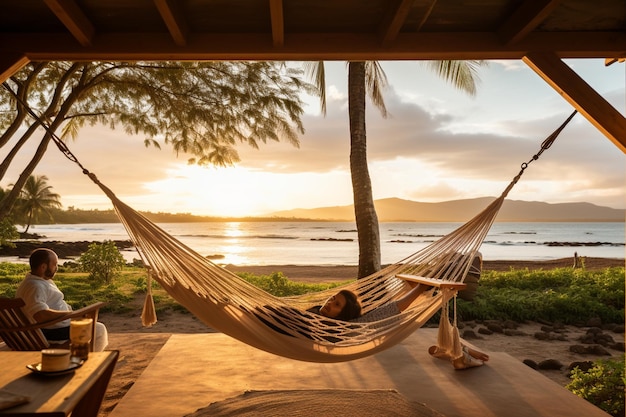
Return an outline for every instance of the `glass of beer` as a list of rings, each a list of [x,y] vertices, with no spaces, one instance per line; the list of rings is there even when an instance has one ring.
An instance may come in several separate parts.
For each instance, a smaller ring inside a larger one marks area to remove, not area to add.
[[[88,358],[90,347],[89,345],[92,337],[92,332],[93,320],[90,318],[84,318],[80,319],[72,319],[70,323],[70,344],[71,356],[83,360],[87,360]]]

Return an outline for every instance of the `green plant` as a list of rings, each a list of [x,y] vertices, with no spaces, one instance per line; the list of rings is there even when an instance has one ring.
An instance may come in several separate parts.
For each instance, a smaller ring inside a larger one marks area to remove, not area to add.
[[[625,372],[624,374],[625,363],[624,354],[621,359],[617,360],[608,359],[596,361],[593,367],[585,372],[576,367],[572,372],[571,376],[572,382],[566,386],[571,392],[588,401],[615,417],[625,415]]]
[[[15,244],[11,241],[19,238],[19,234],[15,226],[9,217],[4,217],[0,222],[0,246],[15,247]]]
[[[295,282],[290,280],[281,272],[274,272],[268,275],[256,275],[248,273],[243,273],[239,274],[240,277],[257,287],[271,294],[279,297],[300,295],[312,292],[316,292],[339,286],[343,283],[325,284],[311,284]]]
[[[530,271],[526,269],[514,270],[503,272],[485,271],[481,278],[476,297],[472,302],[458,301],[459,317],[463,320],[486,319],[509,319],[519,321],[537,321],[542,320],[557,321],[568,324],[583,323],[593,317],[599,317],[603,323],[624,323],[624,267],[614,267],[596,271],[567,268]]]
[[[83,253],[78,260],[82,270],[89,273],[89,276],[97,286],[111,283],[112,279],[125,265],[125,261],[114,242],[105,240],[102,244],[95,242],[89,245],[87,252]]]

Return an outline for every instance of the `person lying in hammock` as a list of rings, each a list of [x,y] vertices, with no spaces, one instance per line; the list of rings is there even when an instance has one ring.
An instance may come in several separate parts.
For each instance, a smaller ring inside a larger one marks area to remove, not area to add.
[[[307,311],[334,319],[352,322],[369,322],[381,320],[399,314],[406,309],[422,294],[433,287],[420,283],[409,283],[413,288],[401,298],[397,300],[389,302],[361,316],[361,306],[357,296],[351,291],[345,289],[330,297],[326,301],[322,306],[316,306],[309,309]],[[431,346],[428,351],[432,356],[444,359],[450,359],[455,369],[465,369],[478,366],[489,360],[489,355],[464,345],[463,344],[462,349],[463,355],[457,358],[447,358],[443,356],[447,353],[441,351],[437,346]]]
[[[361,316],[361,306],[357,296],[351,291],[345,289],[330,297],[326,301],[323,305],[310,308],[307,311],[330,318],[345,321],[365,323],[381,320],[399,314],[411,305],[417,298],[420,295],[433,287],[423,284],[409,283],[414,287],[400,299],[389,302]]]

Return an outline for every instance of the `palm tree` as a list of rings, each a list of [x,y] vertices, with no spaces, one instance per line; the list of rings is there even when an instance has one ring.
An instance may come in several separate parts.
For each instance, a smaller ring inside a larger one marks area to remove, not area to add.
[[[387,86],[386,76],[378,61],[348,62],[348,87],[350,138],[351,142],[350,161],[355,217],[358,236],[359,255],[358,278],[365,277],[381,269],[381,259],[379,225],[374,203],[370,176],[368,168],[365,114],[367,93],[373,103],[380,111],[383,117],[387,117],[387,112],[382,94],[383,89]],[[455,87],[471,95],[476,93],[475,73],[483,61],[432,61],[427,64],[447,81],[452,82]],[[305,63],[305,68],[309,76],[319,89],[322,114],[326,113],[324,61],[315,62]]]
[[[61,208],[60,195],[51,191],[52,186],[47,183],[48,179],[46,175],[38,176],[30,175],[20,193],[20,197],[18,201],[17,208],[21,218],[27,226],[23,233],[27,233],[31,224],[39,220],[41,214],[45,214],[52,219],[49,209],[54,208]]]

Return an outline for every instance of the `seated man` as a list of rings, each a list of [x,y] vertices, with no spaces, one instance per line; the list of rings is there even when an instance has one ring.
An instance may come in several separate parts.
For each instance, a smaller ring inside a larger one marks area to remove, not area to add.
[[[16,292],[16,297],[23,299],[25,303],[24,312],[37,322],[43,322],[56,319],[63,316],[73,309],[64,301],[64,295],[58,288],[52,279],[58,270],[58,255],[50,249],[40,248],[32,252],[29,260],[31,271],[20,284]],[[44,335],[52,344],[61,342],[69,339],[69,333],[70,319],[53,324],[48,328],[41,329]],[[97,321],[95,331],[94,351],[103,351],[108,344],[108,334],[105,325]]]

